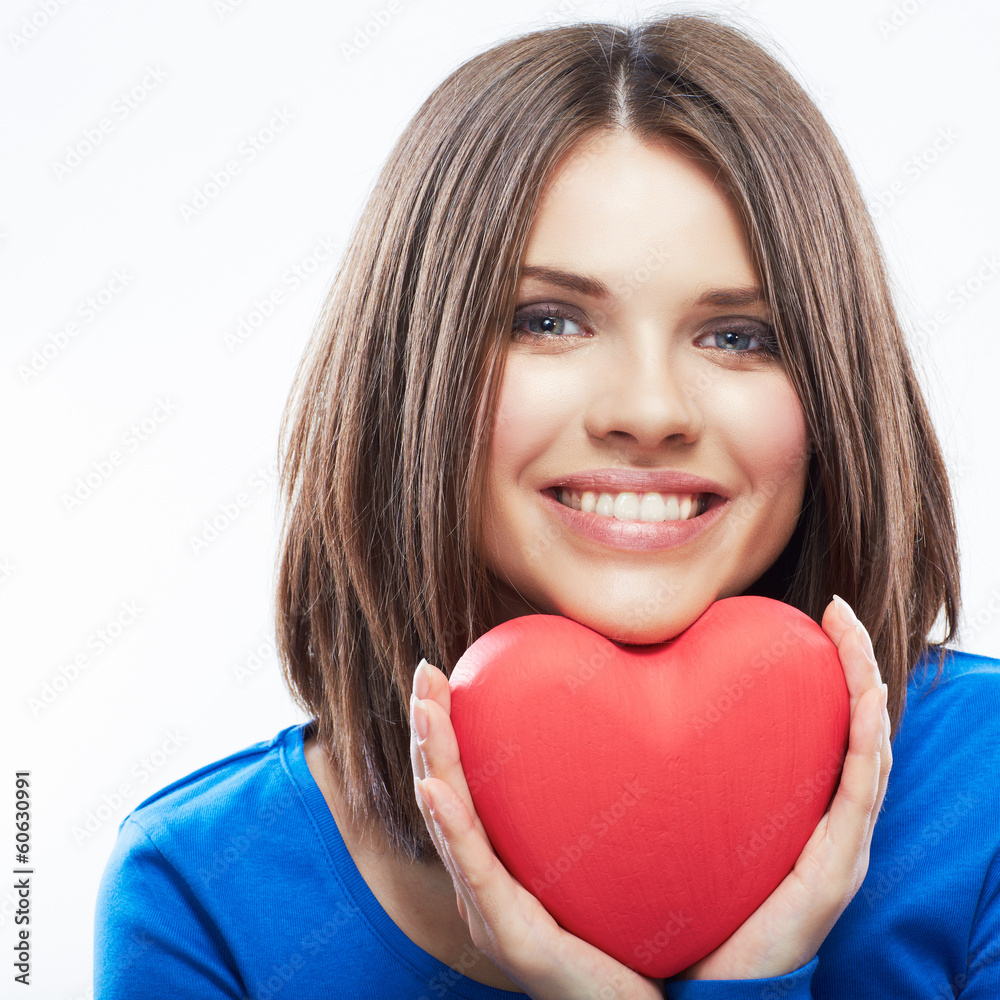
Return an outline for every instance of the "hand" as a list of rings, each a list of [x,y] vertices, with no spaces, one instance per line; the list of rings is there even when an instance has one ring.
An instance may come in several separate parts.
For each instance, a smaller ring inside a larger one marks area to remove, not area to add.
[[[892,763],[890,731],[880,674],[871,652],[871,642],[866,630],[862,639],[832,600],[823,615],[822,626],[838,648],[850,696],[850,725],[849,746],[837,792],[789,874],[751,916],[717,949],[678,975],[677,979],[711,979],[718,980],[762,978],[786,974],[808,963],[860,887],[867,872],[874,825],[883,800]]]
[[[444,672],[423,662],[416,671],[410,707],[411,755],[418,804],[438,852],[454,882],[459,913],[468,926],[473,944],[534,1000],[586,1000],[613,997],[617,1000],[662,1000],[663,980],[644,977],[561,927],[536,898],[517,882],[497,857],[473,806],[450,717],[450,688]],[[431,800],[428,806],[419,793],[422,786]]]

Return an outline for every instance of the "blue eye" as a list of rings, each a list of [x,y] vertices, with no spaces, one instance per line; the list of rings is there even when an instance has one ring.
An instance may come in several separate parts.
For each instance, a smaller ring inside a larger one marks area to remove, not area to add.
[[[763,324],[734,323],[711,332],[702,336],[716,338],[713,346],[728,354],[746,355],[777,356],[779,352],[777,341],[771,328]],[[732,349],[755,339],[760,346],[752,350],[740,350]]]
[[[780,353],[773,329],[765,323],[732,319],[717,329],[699,334],[698,341],[711,337],[715,341],[705,345],[721,354],[760,361],[779,357]],[[565,307],[545,303],[518,310],[515,314],[511,333],[513,339],[535,342],[574,339],[587,334],[581,332],[585,327],[584,321]]]
[[[513,332],[514,336],[520,334],[528,339],[560,339],[566,336],[566,323],[580,326],[579,322],[568,312],[560,308],[543,305],[520,311],[515,314]]]

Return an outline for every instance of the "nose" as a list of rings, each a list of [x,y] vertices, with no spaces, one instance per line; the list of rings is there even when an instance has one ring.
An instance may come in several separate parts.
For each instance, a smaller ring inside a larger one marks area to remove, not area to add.
[[[668,357],[669,338],[666,331],[658,328],[641,337],[623,338],[613,357],[604,357],[600,376],[593,381],[586,412],[586,429],[593,437],[654,451],[672,439],[677,442],[692,443],[700,436],[703,420],[699,400],[702,395],[691,370],[686,371],[677,356]]]

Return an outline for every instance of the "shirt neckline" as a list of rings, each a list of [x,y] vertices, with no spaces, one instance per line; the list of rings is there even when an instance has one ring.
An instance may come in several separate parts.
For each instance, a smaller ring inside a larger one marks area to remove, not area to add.
[[[286,771],[295,783],[317,831],[349,898],[365,917],[386,948],[397,956],[433,988],[444,987],[438,995],[456,995],[472,1000],[525,1000],[528,994],[506,990],[480,983],[455,970],[417,945],[394,923],[364,879],[353,860],[331,811],[305,760],[304,743],[314,730],[315,719],[288,728],[284,732],[282,754],[285,759]]]

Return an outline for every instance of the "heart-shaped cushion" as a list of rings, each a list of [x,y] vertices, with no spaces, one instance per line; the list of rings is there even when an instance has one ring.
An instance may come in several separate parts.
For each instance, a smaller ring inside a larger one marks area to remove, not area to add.
[[[531,615],[504,622],[479,638],[462,656],[450,677],[451,717],[473,803],[499,859],[563,927],[645,976],[670,977],[711,952],[741,925],[789,873],[835,792],[848,745],[849,697],[837,648],[818,624],[792,606],[763,597],[741,596],[717,600],[686,631],[659,645],[617,643],[565,616]]]

